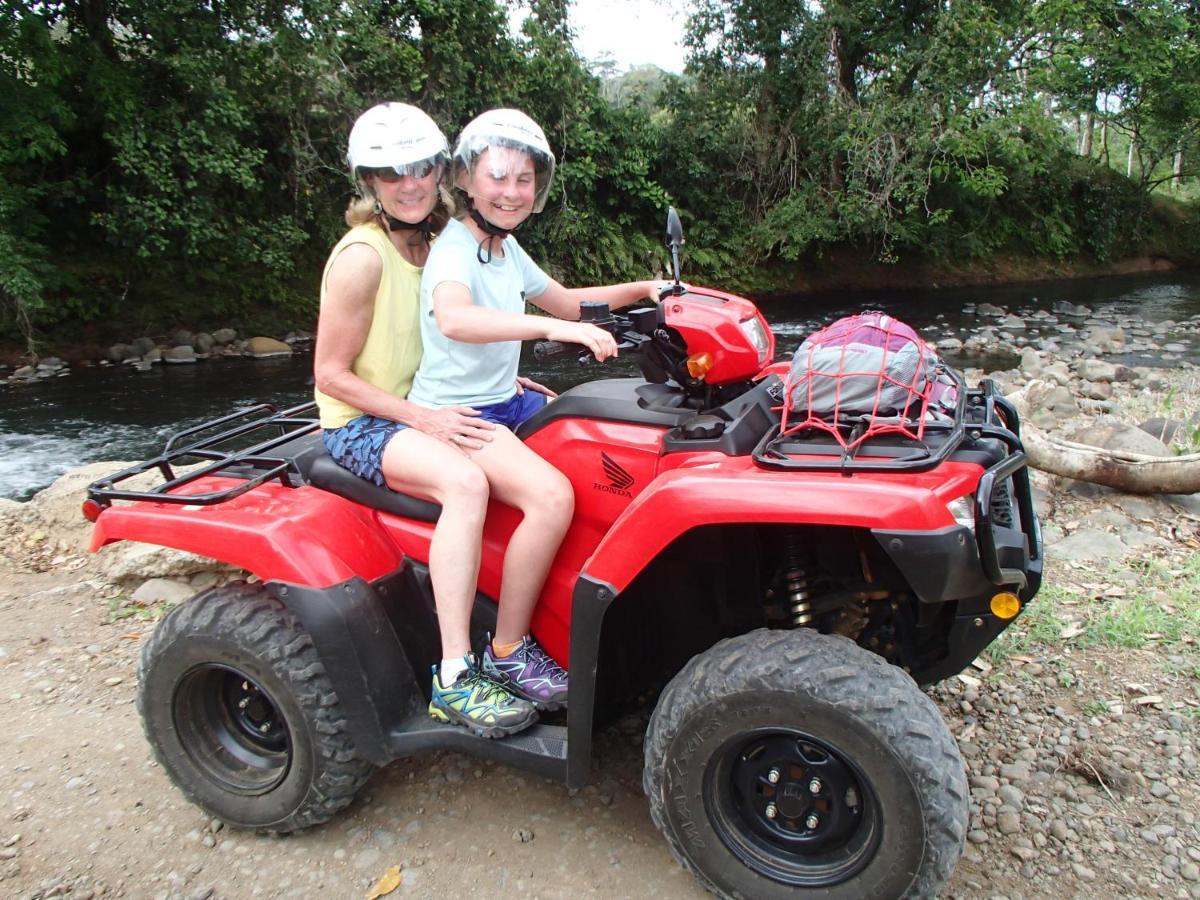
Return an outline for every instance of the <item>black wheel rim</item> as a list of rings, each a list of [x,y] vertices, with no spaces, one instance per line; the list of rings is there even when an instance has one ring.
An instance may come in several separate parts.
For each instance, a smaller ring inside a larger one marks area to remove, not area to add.
[[[225,791],[247,796],[266,794],[286,779],[291,764],[292,742],[286,721],[273,698],[254,679],[232,667],[216,664],[207,664],[193,668],[181,679],[174,696],[174,723],[183,748],[198,769]]]
[[[811,888],[833,886],[850,878],[862,870],[876,854],[883,833],[877,796],[859,766],[835,745],[798,730],[773,728],[744,732],[725,742],[711,758],[704,778],[704,799],[710,822],[725,845],[752,871],[787,885]]]

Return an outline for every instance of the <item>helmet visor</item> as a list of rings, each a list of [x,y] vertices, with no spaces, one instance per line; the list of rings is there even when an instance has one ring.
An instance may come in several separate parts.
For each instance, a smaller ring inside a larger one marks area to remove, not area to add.
[[[408,163],[379,167],[361,167],[358,172],[363,176],[373,176],[380,181],[386,183],[394,183],[404,177],[409,177],[419,180],[427,178],[435,169],[444,164],[444,156],[439,155],[425,159]]]

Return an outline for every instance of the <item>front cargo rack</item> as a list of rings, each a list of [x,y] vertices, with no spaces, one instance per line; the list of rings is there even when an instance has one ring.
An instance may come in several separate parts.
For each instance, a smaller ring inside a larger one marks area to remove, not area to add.
[[[965,445],[969,446],[982,438],[999,439],[1014,452],[1020,452],[1018,413],[1013,405],[997,392],[992,380],[983,380],[976,389],[968,389],[959,374],[950,370],[958,391],[953,414],[925,421],[918,433],[915,429],[896,429],[860,442],[853,440],[839,442],[826,428],[781,433],[782,424],[770,428],[752,452],[755,463],[764,468],[795,471],[836,470],[848,476],[858,472],[925,471],[936,467]],[[845,417],[835,424],[852,438],[861,423],[855,418]]]
[[[141,501],[206,506],[233,499],[269,481],[277,480],[286,487],[296,486],[304,480],[292,455],[284,453],[285,445],[318,431],[320,425],[314,401],[281,410],[270,404],[260,404],[179,432],[169,438],[158,456],[91,483],[87,491],[88,499],[103,508],[118,500]],[[179,488],[211,475],[239,480],[230,487],[205,493],[172,493]],[[119,486],[129,479],[156,470],[164,481],[148,489],[136,490]],[[178,472],[177,467],[193,466],[185,472]]]

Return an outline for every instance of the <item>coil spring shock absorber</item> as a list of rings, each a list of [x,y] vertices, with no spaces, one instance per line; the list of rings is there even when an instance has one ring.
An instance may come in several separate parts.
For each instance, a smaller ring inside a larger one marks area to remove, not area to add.
[[[812,607],[811,607],[808,575],[805,566],[805,552],[801,545],[800,534],[790,533],[787,539],[784,579],[787,598],[791,613],[793,627],[807,626],[813,621]]]

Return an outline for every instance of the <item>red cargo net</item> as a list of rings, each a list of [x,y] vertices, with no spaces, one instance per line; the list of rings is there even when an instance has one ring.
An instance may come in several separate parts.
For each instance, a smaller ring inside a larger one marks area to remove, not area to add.
[[[932,404],[953,398],[954,386],[938,379],[942,369],[932,348],[908,325],[880,312],[870,312],[841,319],[808,337],[795,354],[785,385],[780,437],[795,436],[809,429],[830,433],[847,454],[854,451],[866,441],[884,434],[895,434],[921,442]]]

